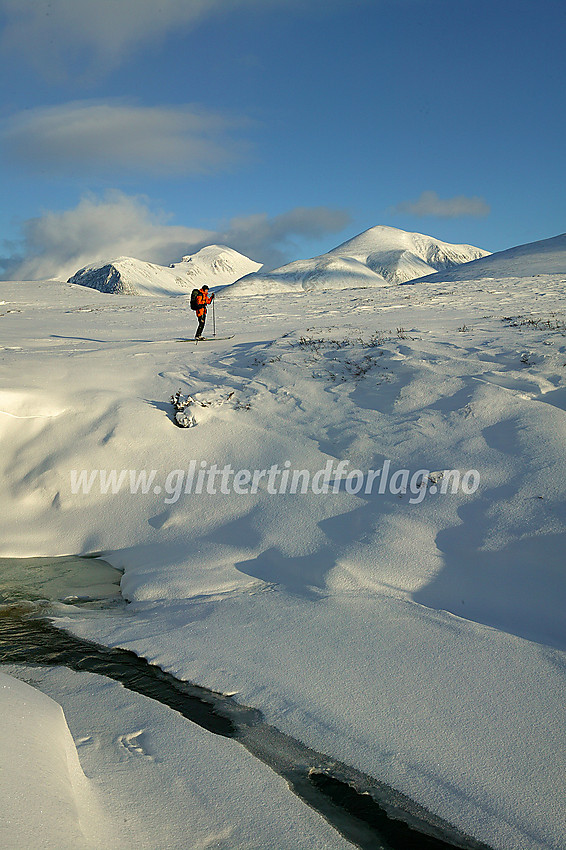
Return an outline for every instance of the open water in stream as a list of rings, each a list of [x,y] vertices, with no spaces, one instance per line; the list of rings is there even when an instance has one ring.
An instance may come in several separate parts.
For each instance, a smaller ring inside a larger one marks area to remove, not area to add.
[[[485,845],[467,837],[385,784],[309,748],[264,722],[260,711],[240,705],[229,697],[178,679],[129,651],[109,648],[78,638],[54,625],[52,602],[102,609],[108,615],[119,616],[124,605],[119,592],[120,573],[97,556],[56,558],[0,559],[0,664],[64,666],[74,670],[95,673],[116,680],[129,689],[158,701],[214,734],[236,739],[250,752],[284,778],[294,793],[325,817],[344,837],[363,850],[444,850],[455,847],[465,850],[490,850]]]

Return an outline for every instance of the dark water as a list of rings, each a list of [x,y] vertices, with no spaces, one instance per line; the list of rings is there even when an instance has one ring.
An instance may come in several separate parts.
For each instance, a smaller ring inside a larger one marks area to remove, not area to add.
[[[57,589],[56,598],[93,607],[105,607],[118,603],[117,584],[120,575],[104,562],[76,558],[72,559],[30,559],[16,563],[0,558],[0,663],[58,666],[102,675],[120,682],[124,687],[160,702],[212,733],[236,739],[255,756],[284,778],[297,795],[326,818],[346,839],[364,850],[440,850],[457,847],[466,850],[490,850],[486,846],[463,835],[391,788],[311,749],[263,722],[260,711],[240,706],[228,697],[177,679],[129,651],[109,648],[84,640],[54,626],[50,619],[46,591]],[[80,584],[81,594],[74,592]],[[34,573],[38,580],[34,586]]]
[[[69,556],[53,558],[0,558],[0,605],[25,601],[56,600],[64,602],[94,605],[98,603],[107,606],[116,601],[121,601],[120,588],[121,572],[94,555],[90,557]]]

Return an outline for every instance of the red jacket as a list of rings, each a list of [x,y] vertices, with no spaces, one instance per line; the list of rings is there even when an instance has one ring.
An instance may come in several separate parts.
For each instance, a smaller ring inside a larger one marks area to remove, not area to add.
[[[198,306],[196,313],[197,318],[200,318],[206,315],[207,310],[207,306],[212,302],[212,298],[209,296],[201,289],[196,297],[196,299]]]

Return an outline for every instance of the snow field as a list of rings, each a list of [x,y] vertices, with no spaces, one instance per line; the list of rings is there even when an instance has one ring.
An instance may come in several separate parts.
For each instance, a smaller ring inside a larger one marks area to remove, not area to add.
[[[196,346],[176,342],[195,322],[178,300],[118,298],[55,283],[0,285],[0,295],[15,312],[1,316],[0,383],[5,389],[0,425],[5,452],[0,461],[3,510],[2,555],[15,556],[101,551],[113,565],[125,570],[121,592],[132,601],[127,617],[71,612],[62,624],[91,639],[130,648],[181,677],[236,695],[239,701],[261,709],[270,723],[325,753],[384,780],[497,850],[559,850],[564,832],[564,590],[564,468],[566,339],[560,326],[566,303],[561,275],[525,276],[486,281],[446,282],[344,292],[217,298],[217,310],[223,331],[237,333],[236,339]],[[254,494],[189,493],[168,504],[162,487],[170,470],[186,470],[191,460],[260,471],[277,464],[312,472],[348,459],[349,469],[376,470],[388,459],[393,470],[479,470],[482,482],[475,493],[429,493],[416,505],[403,492],[269,494],[265,479]],[[70,471],[79,470],[155,470],[161,492],[71,493]],[[169,396],[178,389],[211,406],[194,408],[197,427],[183,431],[173,424]]]

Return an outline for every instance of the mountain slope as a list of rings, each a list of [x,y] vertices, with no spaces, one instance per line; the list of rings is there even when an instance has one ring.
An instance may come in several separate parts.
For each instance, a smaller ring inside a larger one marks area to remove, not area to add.
[[[325,290],[332,289],[341,289],[374,286],[387,286],[388,282],[382,276],[355,259],[347,257],[333,257],[326,254],[312,259],[295,261],[270,272],[260,272],[248,274],[227,288],[227,292],[236,295],[261,294],[309,291],[317,289]]]
[[[310,259],[293,262],[270,272],[261,272],[249,274],[237,281],[229,290],[234,294],[245,294],[322,289],[338,289],[388,285],[402,283],[440,270],[449,269],[487,255],[487,251],[467,245],[452,245],[422,234],[410,233],[388,226],[376,226],[351,239],[325,254]]]
[[[105,293],[133,295],[164,296],[187,295],[195,287],[199,288],[205,283],[210,287],[229,284],[251,271],[261,268],[259,264],[228,247],[213,245],[204,248],[192,255],[185,256],[180,263],[166,267],[128,257],[122,257],[103,264],[93,264],[80,270],[67,282],[92,288]]]
[[[552,238],[518,246],[486,256],[444,273],[440,273],[410,282],[413,283],[420,282],[435,283],[442,281],[456,281],[492,278],[520,278],[543,274],[566,274],[566,233]]]

